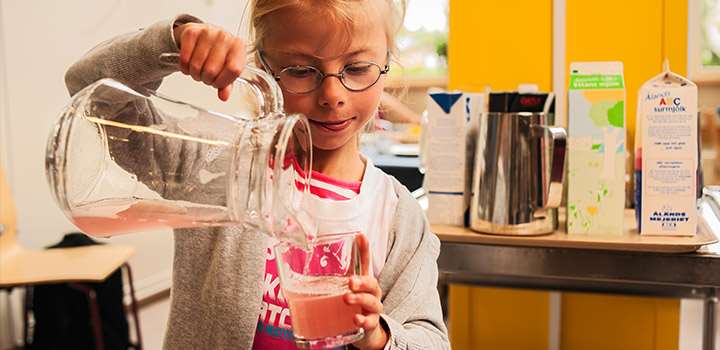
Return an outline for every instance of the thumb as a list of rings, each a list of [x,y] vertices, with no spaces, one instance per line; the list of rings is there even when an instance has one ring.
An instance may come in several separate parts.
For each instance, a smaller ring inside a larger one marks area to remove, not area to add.
[[[231,83],[230,85],[223,87],[225,88],[219,89],[218,90],[218,98],[223,101],[227,101],[229,98],[230,97],[233,86]]]

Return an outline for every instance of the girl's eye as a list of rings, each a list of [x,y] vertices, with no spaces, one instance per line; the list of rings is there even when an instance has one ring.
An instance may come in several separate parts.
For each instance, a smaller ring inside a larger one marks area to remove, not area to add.
[[[344,71],[346,74],[355,75],[362,75],[370,73],[372,71],[373,65],[365,63],[355,63],[357,64],[350,65],[345,68]]]
[[[283,72],[289,76],[295,78],[307,78],[316,76],[316,72],[313,68],[309,67],[289,67],[283,70]]]

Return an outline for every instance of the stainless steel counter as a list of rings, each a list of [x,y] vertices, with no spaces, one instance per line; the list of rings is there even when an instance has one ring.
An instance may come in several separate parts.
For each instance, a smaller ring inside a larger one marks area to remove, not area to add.
[[[437,233],[443,242],[438,262],[440,276],[439,287],[444,314],[447,318],[448,286],[452,283],[486,286],[561,291],[609,293],[665,297],[702,299],[704,303],[703,332],[703,350],[715,350],[716,333],[719,326],[716,313],[720,295],[720,243],[703,246],[697,252],[678,254],[663,252],[643,252],[623,250],[607,250],[572,247],[555,247],[549,241],[547,246],[525,246],[514,241],[510,244],[500,244],[498,239],[493,244],[473,242],[470,238],[459,240],[457,235]],[[706,196],[700,204],[700,213],[704,228],[717,237],[720,232],[720,200],[708,201]],[[420,202],[426,208],[426,198],[419,198]],[[422,195],[422,190],[416,192],[416,199]]]
[[[676,254],[566,248],[513,246],[478,244],[463,242],[443,242],[438,264],[440,275],[439,287],[444,311],[447,318],[448,285],[452,283],[486,286],[563,291],[611,293],[682,298],[704,299],[703,349],[715,350],[716,308],[720,294],[720,245],[707,246],[696,253]]]

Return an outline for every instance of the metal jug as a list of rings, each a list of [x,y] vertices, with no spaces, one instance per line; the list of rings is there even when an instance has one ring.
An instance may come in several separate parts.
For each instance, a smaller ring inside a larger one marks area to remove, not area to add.
[[[554,118],[552,114],[520,112],[518,113],[487,113],[480,115],[477,127],[478,132],[473,176],[472,199],[470,209],[470,225],[473,230],[485,233],[509,235],[535,235],[551,233],[557,228],[557,209],[561,203],[565,168],[566,132],[563,128],[551,126]]]

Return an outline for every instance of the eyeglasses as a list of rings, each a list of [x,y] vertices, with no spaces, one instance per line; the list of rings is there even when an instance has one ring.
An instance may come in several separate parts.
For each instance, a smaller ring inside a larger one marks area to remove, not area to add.
[[[389,72],[389,52],[387,56],[387,64],[383,67],[373,62],[365,61],[359,61],[344,66],[341,71],[336,74],[323,72],[315,67],[302,65],[290,66],[283,68],[280,72],[276,73],[272,70],[266,62],[263,51],[260,49],[259,54],[260,61],[263,66],[275,79],[285,91],[295,94],[303,94],[311,92],[315,90],[321,85],[325,78],[333,76],[338,78],[343,86],[347,89],[354,92],[358,92],[366,90],[373,86],[380,78],[380,76]]]

